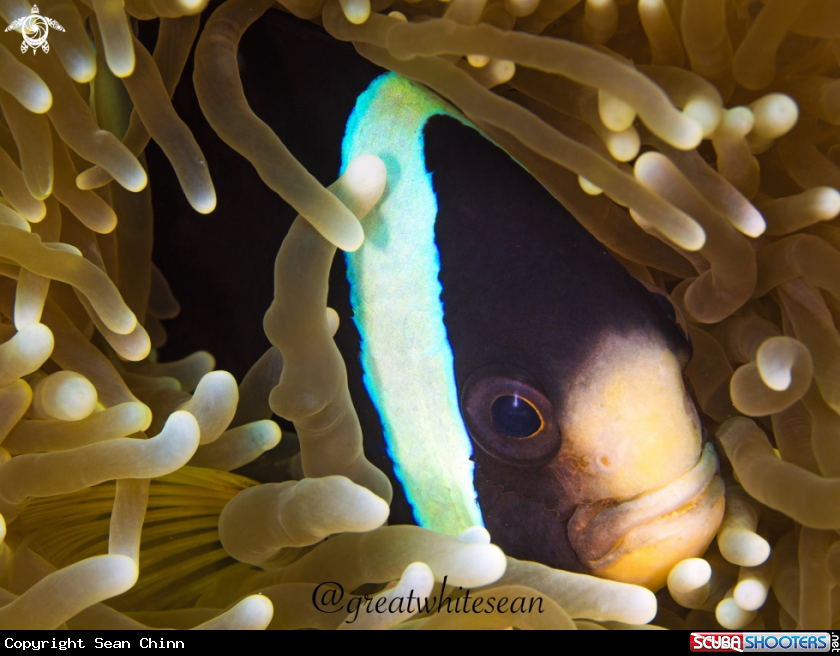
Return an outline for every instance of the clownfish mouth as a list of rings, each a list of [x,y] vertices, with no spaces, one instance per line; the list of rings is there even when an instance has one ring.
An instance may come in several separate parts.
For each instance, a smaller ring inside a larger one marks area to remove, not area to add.
[[[578,506],[568,525],[570,543],[581,561],[595,575],[657,589],[664,585],[668,572],[678,561],[701,554],[712,540],[720,524],[724,508],[724,483],[717,474],[718,460],[712,445],[707,442],[696,465],[667,485],[624,500],[606,499]]]

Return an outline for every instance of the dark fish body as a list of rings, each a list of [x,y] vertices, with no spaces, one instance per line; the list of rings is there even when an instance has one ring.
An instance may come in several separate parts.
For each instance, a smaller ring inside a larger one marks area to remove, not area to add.
[[[691,353],[684,334],[655,297],[627,272],[530,174],[453,110],[431,114],[422,124],[421,151],[437,204],[432,246],[439,261],[439,301],[455,387],[448,393],[470,437],[472,484],[480,518],[496,542],[512,557],[659,586],[662,572],[634,574],[627,555],[640,552],[642,564],[699,554],[713,535],[722,512],[722,489],[714,473],[715,457],[702,447],[696,413],[681,384],[680,369]],[[350,117],[361,97],[384,72],[312,25],[272,11],[247,32],[240,47],[243,87],[253,109],[323,184],[337,178]],[[351,394],[362,425],[368,458],[391,477],[396,492],[390,522],[434,525],[434,518],[447,511],[439,506],[419,507],[423,490],[403,489],[410,463],[390,461],[399,451],[387,430],[384,395],[399,399],[400,389],[379,389],[371,369],[376,347],[360,314],[358,283],[350,289],[340,255],[331,276],[330,304],[343,320],[335,339],[346,361]],[[242,232],[249,232],[253,214],[269,214],[272,238],[254,239],[243,260],[229,267],[251,274],[237,289],[271,282],[271,275],[255,276],[247,264],[277,251],[277,224],[290,220],[289,211],[260,183],[249,163],[202,142],[217,184],[221,214],[237,220]],[[648,516],[629,523],[613,508],[633,509],[640,498],[656,492],[680,501],[662,510],[682,518],[666,532],[667,548],[659,546]],[[378,249],[385,277],[405,264],[388,258],[387,230],[378,232],[365,218],[364,228],[371,236],[357,254],[349,255],[351,282],[355,262],[365,262],[364,248]],[[251,289],[229,304],[246,303],[267,307],[272,293]],[[400,149],[385,155],[390,185],[401,176]],[[213,151],[234,161],[230,174],[214,166]],[[676,534],[696,532],[677,548],[670,544]],[[439,439],[435,434],[420,434],[416,442]],[[242,316],[234,309],[223,309],[222,315]],[[415,380],[423,371],[404,372]],[[393,332],[406,327],[395,319]]]

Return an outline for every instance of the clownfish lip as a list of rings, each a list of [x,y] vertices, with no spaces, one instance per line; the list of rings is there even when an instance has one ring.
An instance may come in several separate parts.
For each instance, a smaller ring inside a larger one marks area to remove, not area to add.
[[[723,516],[724,506],[724,482],[719,476],[714,476],[711,482],[700,494],[679,510],[635,527],[623,536],[619,544],[602,558],[589,563],[590,572],[595,575],[611,579],[645,586],[654,591],[664,587],[669,572],[679,562],[687,558],[699,556],[704,552],[717,532]]]
[[[614,560],[641,546],[670,537],[667,524],[680,524],[680,518],[687,513],[710,512],[723,496],[723,482],[716,474],[718,469],[718,459],[712,445],[707,442],[696,465],[667,485],[623,501],[612,499],[606,499],[578,506],[568,525],[569,540],[582,563],[595,570],[605,569]],[[640,530],[649,525],[657,530]],[[632,532],[634,539],[626,540]],[[646,534],[644,539],[640,539],[641,534]]]

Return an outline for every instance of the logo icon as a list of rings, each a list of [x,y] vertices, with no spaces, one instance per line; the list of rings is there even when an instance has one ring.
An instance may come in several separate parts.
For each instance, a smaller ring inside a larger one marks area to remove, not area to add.
[[[39,47],[46,53],[50,52],[47,40],[50,27],[63,33],[65,30],[58,22],[50,18],[40,15],[37,5],[33,5],[31,11],[31,15],[22,17],[15,20],[5,29],[6,32],[19,29],[21,30],[23,41],[21,45],[21,52],[25,54],[31,46],[34,55]]]
[[[691,639],[690,648],[692,652],[767,652],[798,653],[807,652],[830,652],[829,639],[834,647],[835,633],[794,631],[781,632],[762,631],[764,632],[691,632]]]

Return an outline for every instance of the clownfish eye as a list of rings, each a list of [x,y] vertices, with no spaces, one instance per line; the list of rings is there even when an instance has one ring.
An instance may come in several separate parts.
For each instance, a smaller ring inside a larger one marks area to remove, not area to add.
[[[529,373],[513,365],[496,364],[482,367],[472,373],[465,383],[461,395],[461,410],[467,428],[474,442],[485,452],[504,463],[521,467],[538,466],[546,463],[556,456],[561,444],[560,432],[554,417],[552,404]]]
[[[495,426],[499,432],[512,438],[528,438],[539,431],[543,423],[538,411],[524,398],[514,395],[506,395],[498,398],[491,404],[491,415]]]

